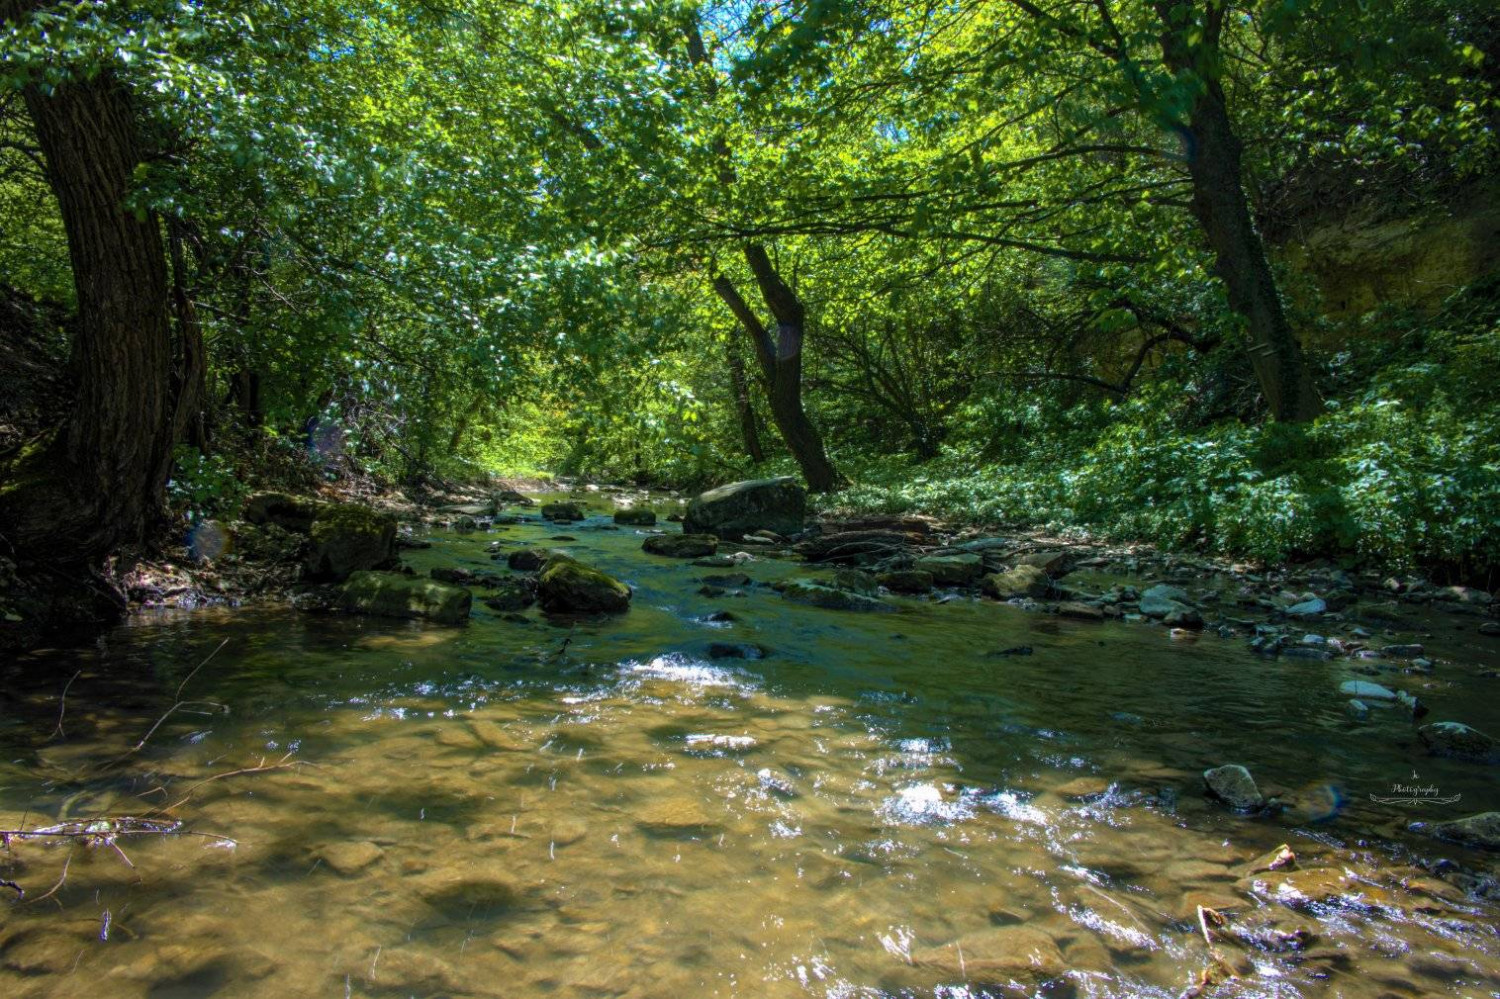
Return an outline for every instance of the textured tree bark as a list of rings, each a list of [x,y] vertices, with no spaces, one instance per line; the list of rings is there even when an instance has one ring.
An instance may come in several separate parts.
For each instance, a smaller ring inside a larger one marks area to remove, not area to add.
[[[0,492],[0,519],[8,523],[7,538],[18,553],[43,553],[55,561],[92,560],[120,544],[142,540],[147,524],[162,512],[173,444],[172,321],[165,254],[156,218],[125,207],[134,169],[141,161],[133,107],[124,86],[106,69],[87,81],[65,82],[46,93],[32,86],[23,93],[65,226],[80,318],[73,353],[79,393],[73,411],[50,445],[22,457],[13,482]],[[12,2],[0,5],[0,23],[43,5]]]
[[[1323,407],[1300,345],[1287,318],[1260,234],[1254,226],[1242,180],[1242,146],[1230,121],[1223,89],[1212,66],[1199,65],[1205,59],[1216,59],[1226,4],[1208,4],[1204,14],[1200,47],[1188,43],[1190,25],[1180,22],[1180,3],[1158,0],[1156,8],[1163,25],[1162,47],[1165,64],[1177,74],[1199,81],[1200,89],[1191,106],[1185,130],[1188,143],[1188,170],[1192,187],[1191,211],[1206,235],[1232,309],[1245,318],[1251,342],[1249,353],[1254,373],[1274,419],[1294,423],[1313,419]]]

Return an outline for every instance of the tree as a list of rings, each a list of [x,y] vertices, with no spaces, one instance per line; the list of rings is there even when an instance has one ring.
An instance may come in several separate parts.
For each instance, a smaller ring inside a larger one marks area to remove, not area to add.
[[[96,558],[118,544],[141,540],[150,521],[160,513],[170,466],[177,403],[172,386],[172,323],[166,259],[157,217],[130,202],[133,182],[144,160],[137,109],[111,65],[67,65],[45,75],[35,68],[21,88],[65,227],[77,301],[78,325],[72,354],[79,394],[67,422],[49,442],[31,448],[10,470],[15,480],[0,493],[0,505],[14,549],[31,554],[44,549],[59,560]],[[0,26],[9,28],[43,10],[65,18],[71,6],[30,0],[10,0],[0,7]]]

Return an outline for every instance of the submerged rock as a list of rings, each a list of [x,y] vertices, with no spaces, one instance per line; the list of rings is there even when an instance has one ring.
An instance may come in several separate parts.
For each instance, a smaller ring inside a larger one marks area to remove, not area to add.
[[[869,611],[879,611],[894,610],[892,606],[878,599],[842,589],[825,586],[806,580],[790,580],[781,590],[783,597],[792,601],[832,610]]]
[[[1240,765],[1230,764],[1203,771],[1203,778],[1210,794],[1236,810],[1247,811],[1261,808],[1266,802],[1248,769]]]
[[[642,550],[651,554],[679,558],[700,558],[713,555],[717,552],[718,540],[715,536],[706,534],[682,533],[684,534],[664,534],[648,537],[642,545]]]
[[[1444,822],[1433,823],[1417,822],[1408,827],[1413,831],[1424,833],[1433,837],[1462,845],[1488,850],[1500,850],[1500,812],[1491,811]]]
[[[352,574],[337,592],[335,606],[350,613],[401,618],[420,618],[448,624],[459,624],[468,620],[473,597],[467,589],[427,579],[389,572],[359,571]]]
[[[497,611],[517,611],[530,606],[536,602],[536,581],[530,577],[514,577],[497,583],[496,592],[484,599],[484,605]]]
[[[1022,924],[998,926],[971,934],[949,945],[919,950],[911,955],[911,964],[916,967],[935,970],[948,977],[976,984],[1008,985],[1017,979],[1034,983],[1061,976],[1067,972],[1068,966],[1055,940],[1042,930]]]
[[[1418,729],[1418,737],[1432,755],[1456,758],[1478,762],[1494,762],[1497,757],[1497,744],[1493,738],[1463,723],[1445,721],[1431,723]]]
[[[337,581],[348,579],[353,572],[391,567],[396,563],[396,518],[364,506],[349,504],[324,507],[318,514],[309,531],[310,541],[304,565],[310,578]]]
[[[607,613],[622,612],[628,609],[631,597],[629,587],[599,570],[581,563],[565,555],[554,554],[543,567],[537,582],[539,602],[544,610],[550,613]]]
[[[738,540],[748,533],[768,531],[781,535],[793,535],[802,531],[806,513],[806,490],[791,477],[733,482],[703,493],[689,503],[683,522],[687,534],[709,534],[730,540]]]
[[[980,585],[984,593],[998,600],[1007,600],[1024,597],[1039,599],[1045,596],[1050,588],[1050,582],[1044,570],[1034,566],[1018,566],[1005,572],[992,574],[983,578]]]

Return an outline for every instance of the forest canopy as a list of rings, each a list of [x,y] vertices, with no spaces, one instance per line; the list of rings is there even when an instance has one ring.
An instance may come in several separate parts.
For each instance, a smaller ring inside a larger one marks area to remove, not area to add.
[[[1321,555],[1483,574],[1500,555],[1500,302],[1497,293],[1496,9],[1484,0],[958,0],[954,2],[515,2],[82,3],[0,0],[0,325],[3,329],[0,506],[12,550],[88,560],[181,520],[225,514],[282,458],[336,436],[324,472],[411,483],[492,475],[574,475],[689,488],[768,474],[798,474],[832,506],[996,523],[1052,523],[1269,559]]]

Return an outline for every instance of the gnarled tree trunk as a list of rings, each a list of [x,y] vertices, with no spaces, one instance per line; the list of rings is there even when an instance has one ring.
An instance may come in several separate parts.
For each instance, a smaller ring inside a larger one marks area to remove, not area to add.
[[[762,246],[753,243],[744,245],[743,254],[758,284],[762,298],[778,324],[775,341],[726,275],[715,277],[714,289],[740,321],[752,342],[767,385],[773,418],[784,440],[800,468],[811,492],[833,492],[846,483],[827,456],[820,434],[803,408],[801,366],[806,311],[793,290],[783,281]]]

